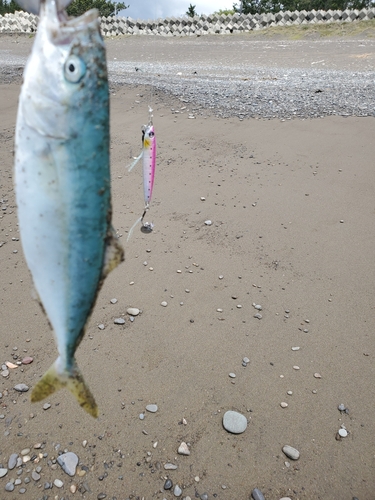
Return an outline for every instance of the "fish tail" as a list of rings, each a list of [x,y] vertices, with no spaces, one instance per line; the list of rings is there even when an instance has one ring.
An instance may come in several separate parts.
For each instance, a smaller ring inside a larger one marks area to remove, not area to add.
[[[71,370],[60,374],[57,368],[57,359],[34,387],[31,394],[31,402],[38,402],[44,399],[62,387],[66,387],[75,397],[82,408],[96,419],[98,416],[98,408],[94,398],[90,390],[86,384],[82,375],[75,361]]]

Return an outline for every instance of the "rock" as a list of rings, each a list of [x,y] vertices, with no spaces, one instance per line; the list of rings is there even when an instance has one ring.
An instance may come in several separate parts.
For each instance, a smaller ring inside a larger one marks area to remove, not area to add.
[[[30,389],[29,388],[26,384],[22,383],[20,384],[18,384],[14,386],[14,389],[19,392],[26,392]]]
[[[9,376],[9,370],[6,369],[2,371],[1,374],[4,378],[8,376]]]
[[[69,488],[70,492],[74,494],[77,490],[77,486],[75,484],[71,484]]]
[[[8,470],[9,469],[4,468],[0,468],[0,478],[4,477],[7,474]]]
[[[31,451],[30,448],[26,448],[22,450],[21,453],[22,456],[28,455],[30,452]]]
[[[288,403],[284,402],[281,402],[280,405],[282,408],[287,408],[288,407]]]
[[[54,485],[58,488],[62,488],[63,484],[63,483],[64,482],[59,479],[55,479],[54,481]]]
[[[132,315],[130,316],[135,316],[139,315],[140,311],[138,308],[130,307],[127,310],[127,314]]]
[[[8,482],[5,487],[5,491],[10,492],[14,491],[15,485],[14,487],[14,483],[10,482]]]
[[[242,361],[243,361],[243,363],[247,364],[251,361],[250,360],[248,357],[244,357]]]
[[[167,307],[168,303],[166,301],[162,301],[161,304],[161,306],[166,307]]]
[[[31,476],[34,481],[39,481],[41,476],[40,475],[38,472],[34,471],[32,471]]]
[[[338,432],[341,438],[342,437],[347,437],[348,433],[346,429],[342,428],[340,428]]]
[[[259,320],[262,319],[262,315],[259,313],[258,313],[254,315],[254,318],[259,319]]]
[[[170,490],[173,486],[173,484],[171,480],[169,479],[167,479],[164,484],[164,489],[166,490]]]
[[[317,371],[315,374],[314,372],[314,377],[318,379],[322,378],[321,373],[320,375]]]
[[[212,221],[210,220],[206,220],[205,223],[205,225],[210,226],[212,225]]]
[[[182,441],[178,449],[178,454],[188,456],[190,455],[190,451],[186,443]]]
[[[229,372],[229,377],[232,378],[236,378],[236,377],[235,373],[231,372],[230,374]]]
[[[108,496],[104,493],[99,493],[97,496],[97,500],[103,500]]]
[[[282,449],[282,450],[287,457],[293,460],[298,460],[300,456],[300,452],[296,449],[289,445],[285,445]]]
[[[8,469],[11,470],[15,468],[17,463],[18,454],[16,453],[12,453],[8,461]]]
[[[105,329],[105,325],[103,324],[99,324],[98,327],[100,330],[104,330]]]
[[[119,301],[115,298],[114,298],[110,300],[111,305],[112,304],[115,304]]]
[[[338,407],[338,409],[341,413],[342,412],[346,410],[346,408],[344,404],[340,404]]]
[[[6,364],[5,362],[7,368],[11,369],[15,369],[18,368],[18,365],[15,364],[7,361]]]
[[[33,361],[33,357],[27,356],[22,359],[22,364],[26,365],[32,363]]]
[[[265,500],[265,498],[261,491],[257,488],[255,488],[254,490],[253,488],[251,495],[253,499],[254,500]]]
[[[146,406],[146,410],[152,413],[156,413],[158,409],[158,406],[155,404],[150,404]]]
[[[167,463],[164,465],[164,469],[167,470],[175,470],[179,467],[176,465],[171,463]]]
[[[75,453],[71,452],[68,452],[61,455],[57,458],[57,460],[59,464],[67,475],[73,476],[75,475],[76,469],[78,462],[78,457]]]
[[[117,318],[114,320],[114,324],[122,325],[125,324],[125,319],[123,318]]]
[[[229,432],[236,434],[242,433],[246,430],[247,426],[247,421],[246,417],[239,413],[234,411],[227,411],[223,417],[223,425],[225,429]]]
[[[43,405],[43,409],[46,410],[48,410],[51,406],[51,404],[49,403],[44,403]]]
[[[181,488],[177,485],[176,484],[173,492],[176,497],[177,497],[181,496],[182,492]]]

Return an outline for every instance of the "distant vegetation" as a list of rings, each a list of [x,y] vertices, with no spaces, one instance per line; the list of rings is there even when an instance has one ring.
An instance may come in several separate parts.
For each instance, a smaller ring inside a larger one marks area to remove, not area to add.
[[[242,12],[246,14],[274,13],[287,10],[292,11],[299,11],[303,10],[310,11],[314,9],[317,10],[330,10],[361,9],[375,7],[375,0],[286,0],[282,1],[274,0],[244,0],[237,3],[233,4],[233,9],[237,12]]]
[[[6,0],[0,0],[0,15],[4,15],[6,13],[12,13],[16,11],[17,10],[21,10],[15,2],[14,0],[10,0],[8,3]]]
[[[113,15],[121,10],[128,8],[128,6],[121,2],[116,3],[111,0],[74,0],[67,9],[68,14],[72,16],[79,16],[91,9],[94,8],[98,9],[100,16],[108,17]],[[11,13],[22,10],[14,0],[6,1],[8,0],[0,0],[0,15],[4,15],[6,13]]]
[[[186,13],[187,16],[192,17],[196,16],[197,14],[196,9],[196,5],[194,5],[190,4]]]
[[[214,13],[214,14],[219,15],[232,15],[236,12],[234,8],[232,9],[221,9],[215,12]]]

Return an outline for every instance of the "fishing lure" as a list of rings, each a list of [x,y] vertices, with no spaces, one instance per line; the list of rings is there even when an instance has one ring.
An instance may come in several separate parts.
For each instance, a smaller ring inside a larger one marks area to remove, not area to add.
[[[153,229],[153,224],[148,222],[143,222],[145,215],[149,209],[153,190],[156,166],[156,138],[152,118],[152,110],[150,107],[149,110],[150,116],[148,125],[142,126],[142,150],[140,154],[129,167],[128,170],[130,172],[142,157],[143,169],[143,178],[144,200],[145,204],[143,214],[133,225],[129,232],[128,239],[130,238],[134,228],[140,221],[142,224],[141,231],[145,233],[150,233]]]

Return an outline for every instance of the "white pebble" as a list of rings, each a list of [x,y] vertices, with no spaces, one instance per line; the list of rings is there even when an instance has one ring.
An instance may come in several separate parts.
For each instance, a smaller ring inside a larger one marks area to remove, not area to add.
[[[57,488],[61,488],[63,485],[63,481],[60,480],[60,479],[56,479],[54,480],[54,484]]]
[[[130,316],[135,316],[139,315],[140,311],[138,308],[133,307],[129,307],[127,310],[127,314],[132,315]]]
[[[338,432],[341,437],[347,437],[348,433],[346,429],[340,428]]]
[[[285,445],[282,449],[282,450],[287,457],[293,460],[297,460],[300,456],[300,452],[296,449],[289,445]]]
[[[162,301],[161,304],[161,306],[166,307],[167,307],[168,303],[166,301]]]
[[[288,403],[284,402],[281,402],[280,405],[282,408],[287,408],[288,407]]]
[[[293,350],[291,351],[296,351],[300,350],[300,347],[297,346],[295,347],[290,348]]]
[[[234,411],[227,411],[223,417],[223,427],[229,432],[236,434],[242,433],[246,430],[247,426],[247,421],[246,417],[239,413]]]
[[[232,378],[236,378],[236,377],[235,373],[231,372],[230,374],[229,372],[229,377]]]
[[[178,449],[178,454],[187,456],[190,455],[190,451],[187,444],[185,442],[181,442],[181,443]]]
[[[206,220],[205,223],[205,225],[209,226],[212,225],[212,221],[210,220]]]

